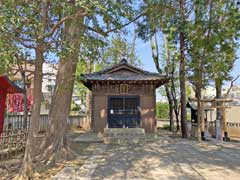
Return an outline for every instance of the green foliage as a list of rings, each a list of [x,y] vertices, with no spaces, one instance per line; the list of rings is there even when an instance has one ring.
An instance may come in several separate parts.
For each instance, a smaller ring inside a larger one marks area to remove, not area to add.
[[[237,41],[236,41],[239,37],[239,21],[239,11],[232,1],[217,2],[215,1],[208,2],[200,1],[196,1],[194,5],[195,5],[195,10],[193,13],[195,17],[194,21],[189,22],[188,25],[189,31],[192,32],[188,34],[189,58],[189,62],[190,78],[195,85],[198,80],[203,81],[203,85],[209,83],[210,80],[223,82],[225,80],[230,80],[230,73],[233,67],[233,65],[236,59],[236,53]]]
[[[157,101],[156,108],[156,114],[157,118],[164,119],[169,119],[169,107],[168,103],[158,102]]]
[[[108,46],[104,48],[103,53],[103,61],[106,65],[110,65],[119,63],[122,60],[120,59],[126,58],[129,62],[130,63],[134,65],[139,65],[140,63],[140,61],[136,53],[136,46],[134,42],[133,43],[129,43],[125,38],[119,35],[115,35],[117,36],[113,36],[110,40],[110,42]]]
[[[106,36],[108,36],[107,32],[113,29],[118,30],[125,22],[136,16],[134,1],[111,1],[113,0],[101,1],[96,0],[90,1],[82,1],[78,0],[73,2],[63,1],[60,3],[56,0],[50,1],[46,4],[47,8],[44,9],[47,14],[46,21],[42,21],[42,1],[37,1],[8,0],[1,2],[0,21],[0,46],[1,50],[0,55],[0,73],[6,72],[11,65],[15,60],[15,53],[20,54],[29,55],[29,58],[34,60],[36,55],[35,49],[41,42],[45,48],[44,49],[45,60],[53,61],[58,64],[58,59],[74,53],[76,49],[80,49],[79,63],[76,76],[78,81],[75,86],[75,93],[83,97],[86,92],[86,88],[78,82],[81,73],[88,73],[94,70],[100,70],[104,64],[103,57],[103,48],[105,48],[108,42]],[[64,37],[64,26],[70,26],[69,22],[80,18],[84,18],[84,23],[79,25],[79,32],[71,36],[76,37],[74,43],[69,43],[70,37]],[[127,45],[129,47],[128,43],[124,41],[117,44]],[[81,44],[80,47],[75,47],[78,40]],[[85,15],[80,15],[82,13]],[[110,47],[109,45],[106,49]]]
[[[175,1],[167,0],[154,1],[150,0],[145,2],[141,8],[147,11],[146,15],[139,24],[138,33],[141,38],[145,40],[149,40],[158,32],[162,32],[166,37],[168,41],[171,45],[170,50],[174,55],[177,60],[176,63],[179,59],[179,32],[183,32],[185,37],[185,62],[187,66],[188,79],[195,85],[200,78],[204,85],[207,84],[211,81],[222,81],[231,79],[230,73],[236,59],[236,51],[238,44],[237,45],[240,33],[240,14],[238,4],[234,1],[203,1],[199,0],[195,1],[185,1],[184,11],[182,13],[181,11],[179,2]]]
[[[4,74],[8,73],[8,70],[15,64],[15,60],[16,59],[12,58],[13,57],[16,50],[14,46],[11,45],[11,41],[10,40],[5,38],[0,34],[0,50],[1,48],[0,55],[0,74]],[[1,27],[1,23],[0,21],[0,25]]]
[[[74,86],[74,94],[80,96],[82,99],[83,100],[85,99],[86,95],[87,88],[81,83],[81,74],[83,73],[87,73],[87,66],[85,62],[86,61],[80,61],[77,66],[76,74],[75,77],[76,75],[76,80]]]
[[[71,111],[80,111],[81,110],[80,106],[74,103],[72,103],[71,106]]]
[[[135,44],[127,42],[127,40],[123,38],[125,37],[121,37],[119,35],[115,36],[112,36],[109,41],[111,41],[109,43],[100,39],[89,38],[89,39],[90,40],[82,42],[84,43],[81,49],[80,58],[80,60],[77,67],[76,76],[77,80],[75,83],[74,89],[75,93],[83,97],[86,95],[86,91],[87,89],[80,81],[80,75],[84,73],[89,73],[99,71],[106,67],[107,66],[113,65],[120,62],[119,61],[123,58],[127,58],[125,59],[130,60],[130,63],[134,65],[138,65],[140,64],[140,60],[138,58],[136,54],[135,48]],[[133,47],[134,51],[132,53],[131,50]]]
[[[134,1],[111,1],[113,0],[101,1],[96,0],[90,1],[61,1],[61,4],[58,0],[48,1],[45,5],[44,12],[42,10],[43,1],[38,1],[6,0],[1,2],[0,21],[0,34],[1,38],[10,39],[11,41],[11,45],[17,46],[19,52],[31,54],[33,60],[35,55],[32,50],[42,42],[45,46],[45,58],[52,59],[53,55],[60,57],[64,56],[67,53],[79,48],[68,42],[68,38],[64,36],[64,23],[67,27],[69,21],[75,18],[84,18],[84,23],[79,26],[79,32],[83,35],[75,34],[76,41],[80,41],[82,46],[81,49],[87,48],[92,45],[99,46],[106,40],[104,37],[108,36],[108,32],[113,29],[117,30],[129,19],[135,16],[135,12]],[[46,21],[41,20],[43,12],[47,14]]]
[[[193,90],[192,89],[190,85],[191,84],[187,84],[186,87],[186,98],[189,99],[187,98],[192,97]]]

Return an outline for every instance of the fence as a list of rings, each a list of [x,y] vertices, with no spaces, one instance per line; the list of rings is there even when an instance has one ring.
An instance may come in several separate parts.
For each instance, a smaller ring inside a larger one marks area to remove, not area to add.
[[[24,126],[24,116],[22,115],[9,115],[5,118],[3,132],[7,133],[8,132],[16,131],[21,130],[23,131],[25,129]],[[79,115],[75,116],[69,116],[67,123],[68,127],[76,126],[77,127],[86,127],[86,123],[87,123],[86,119],[87,119],[85,115]],[[46,131],[46,130],[48,126],[48,115],[42,115],[40,116],[39,125],[39,129],[41,132]],[[27,120],[27,130],[29,129],[29,125],[30,123],[31,117],[32,116],[28,115]]]
[[[3,132],[0,136],[0,161],[6,159],[8,159],[24,151],[26,143],[27,136],[29,128],[31,118],[30,114],[27,118],[27,123],[26,121],[27,128],[24,127],[24,116],[22,115],[8,115],[5,120],[4,123],[4,127]],[[70,116],[67,120],[67,122],[68,128],[75,127],[84,127],[88,126],[87,121],[87,119],[85,115],[79,115],[77,116]],[[48,117],[48,115],[42,115],[40,116],[39,127],[39,131],[42,132],[46,131],[48,127],[49,122]]]
[[[11,157],[16,155],[24,151],[27,137],[27,131],[22,131],[20,130],[16,132],[12,131],[13,132],[5,132],[0,135],[0,161],[11,158]]]
[[[227,131],[230,138],[232,137],[235,138],[240,138],[240,123],[227,122]],[[208,132],[213,136],[217,135],[216,134],[216,123],[215,121],[212,121],[208,122]]]
[[[231,139],[231,137],[236,138],[240,138],[240,123],[237,123],[227,122],[227,127],[228,133],[230,137]]]

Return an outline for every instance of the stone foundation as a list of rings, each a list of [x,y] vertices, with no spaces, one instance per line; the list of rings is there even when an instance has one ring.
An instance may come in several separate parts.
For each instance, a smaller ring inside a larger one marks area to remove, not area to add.
[[[128,144],[139,144],[144,143],[146,138],[145,131],[143,128],[105,128],[103,137],[105,145],[106,144],[117,144],[121,145]]]

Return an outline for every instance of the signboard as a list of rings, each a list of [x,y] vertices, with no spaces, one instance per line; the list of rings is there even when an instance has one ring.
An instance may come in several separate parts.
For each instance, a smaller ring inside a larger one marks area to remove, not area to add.
[[[19,93],[15,94],[9,94],[7,99],[8,107],[8,112],[23,112],[24,110],[24,95]],[[28,111],[31,111],[33,102],[33,100],[32,96],[29,95],[28,98]]]

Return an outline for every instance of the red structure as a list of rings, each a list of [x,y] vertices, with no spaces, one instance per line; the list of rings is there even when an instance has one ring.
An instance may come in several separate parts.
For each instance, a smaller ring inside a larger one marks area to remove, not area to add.
[[[13,82],[9,80],[7,76],[1,76],[0,74],[0,134],[1,134],[3,130],[4,120],[4,116],[6,104],[6,98],[7,94],[19,93],[23,93],[24,91],[13,83]]]
[[[21,93],[16,93],[14,94],[9,94],[7,97],[7,105],[8,109],[7,109],[9,113],[15,112],[14,113],[20,112],[24,112],[24,95]],[[27,102],[28,107],[28,111],[31,111],[32,110],[33,100],[32,96],[30,95],[27,96],[28,104]]]

